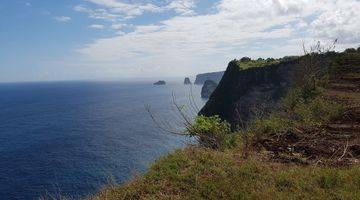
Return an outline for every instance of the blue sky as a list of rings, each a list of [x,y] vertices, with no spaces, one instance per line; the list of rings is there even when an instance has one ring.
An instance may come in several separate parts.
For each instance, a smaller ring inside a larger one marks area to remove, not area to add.
[[[94,79],[114,79],[142,77],[160,77],[189,76],[204,72],[224,70],[229,60],[243,56],[260,57],[279,57],[300,53],[302,42],[310,43],[319,40],[326,42],[339,38],[338,49],[360,46],[360,16],[358,12],[360,5],[360,0],[321,0],[317,1],[305,0],[171,0],[25,0],[1,0],[0,5],[0,82]]]

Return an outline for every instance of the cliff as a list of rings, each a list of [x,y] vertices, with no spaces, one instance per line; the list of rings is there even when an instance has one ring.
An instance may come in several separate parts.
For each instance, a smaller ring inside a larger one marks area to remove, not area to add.
[[[279,64],[270,65],[265,67],[253,68],[242,70],[235,61],[230,62],[226,71],[218,86],[210,97],[207,103],[201,110],[199,114],[207,116],[218,115],[232,124],[238,123],[240,119],[245,122],[249,120],[254,107],[262,107],[265,109],[274,105],[286,91],[289,86],[294,75],[296,66],[298,63],[297,59],[292,61],[282,62]]]
[[[224,72],[214,72],[210,73],[198,74],[196,77],[196,79],[194,83],[194,84],[198,84],[200,85],[204,84],[206,80],[211,80],[215,82],[215,83],[219,83],[221,79],[224,74]]]
[[[215,81],[210,80],[206,80],[202,88],[201,93],[201,97],[204,98],[209,98],[213,92],[216,88],[217,87],[217,83],[213,82]]]

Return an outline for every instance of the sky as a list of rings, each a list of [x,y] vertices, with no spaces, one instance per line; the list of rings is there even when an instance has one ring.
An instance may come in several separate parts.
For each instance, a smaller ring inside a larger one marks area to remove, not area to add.
[[[360,46],[360,0],[194,0],[51,0],[0,0],[0,82],[47,81],[58,80],[109,79],[121,79],[155,77],[179,77],[192,76],[200,73],[225,70],[228,62],[233,59],[248,56],[253,58],[264,57],[278,57],[301,54],[303,43],[310,45],[318,40],[326,44],[338,38],[337,50]]]

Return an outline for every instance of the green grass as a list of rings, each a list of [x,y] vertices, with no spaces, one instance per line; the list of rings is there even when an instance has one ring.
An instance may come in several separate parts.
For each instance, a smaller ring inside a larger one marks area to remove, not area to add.
[[[246,69],[258,67],[263,67],[271,65],[278,64],[281,62],[284,62],[297,59],[300,58],[297,56],[284,56],[286,57],[276,59],[272,58],[264,59],[260,58],[256,60],[248,60],[242,61],[241,59],[237,60],[237,59],[234,60],[241,70],[242,69]]]
[[[144,176],[135,178],[133,181],[119,187],[110,187],[105,189],[92,199],[155,199],[257,199],[360,199],[360,167],[344,168],[332,168],[291,166],[283,164],[278,164],[263,162],[255,158],[244,160],[239,154],[239,150],[235,149],[224,152],[192,147],[183,150],[179,150],[157,161]]]
[[[276,64],[280,63],[280,60],[267,61],[265,60],[253,60],[245,62],[241,62],[240,60],[237,60],[237,65],[238,65],[240,69],[246,69],[258,67],[262,67],[274,64]]]

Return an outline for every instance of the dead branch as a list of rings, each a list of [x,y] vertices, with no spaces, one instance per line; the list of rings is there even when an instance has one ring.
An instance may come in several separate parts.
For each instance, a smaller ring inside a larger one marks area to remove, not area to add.
[[[349,143],[348,139],[346,145],[347,146],[345,146],[343,154],[341,156],[338,160],[341,161],[346,154],[346,153],[348,149]]]
[[[181,136],[187,135],[189,134],[178,132],[179,131],[170,130],[172,129],[165,127],[170,125],[168,124],[164,124],[164,122],[162,121],[157,120],[157,118],[156,118],[151,110],[151,107],[149,105],[145,105],[145,109],[149,114],[151,118],[155,124],[160,130],[173,134],[178,135],[183,135]]]

